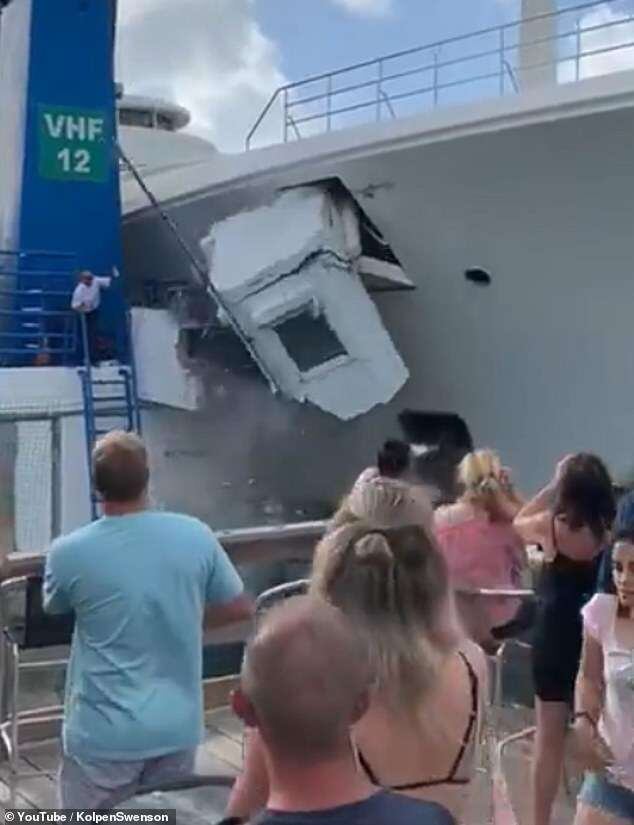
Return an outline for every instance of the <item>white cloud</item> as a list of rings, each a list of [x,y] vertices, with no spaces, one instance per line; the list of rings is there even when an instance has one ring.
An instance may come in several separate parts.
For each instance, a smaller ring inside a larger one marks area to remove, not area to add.
[[[209,138],[223,151],[241,151],[246,134],[272,93],[285,79],[279,68],[279,57],[275,45],[264,35],[255,19],[251,0],[141,0],[119,0],[119,19],[117,53],[118,80],[123,81],[126,92],[166,98],[184,106],[192,112],[191,131]],[[278,140],[280,136],[281,120],[277,111],[264,126],[261,137]]]
[[[350,13],[367,16],[374,16],[378,17],[387,15],[392,11],[393,5],[393,0],[331,0],[337,5],[341,6]]]
[[[582,79],[634,68],[634,47],[627,47],[627,43],[634,43],[634,22],[626,19],[624,13],[616,10],[606,4],[581,17],[581,40],[579,70],[579,75]],[[574,59],[560,63],[559,80],[563,82],[575,79],[576,73],[576,65]],[[599,27],[592,31],[583,31],[583,29]]]

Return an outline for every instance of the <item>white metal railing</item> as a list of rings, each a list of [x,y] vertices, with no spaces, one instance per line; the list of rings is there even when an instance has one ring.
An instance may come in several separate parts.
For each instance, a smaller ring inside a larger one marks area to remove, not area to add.
[[[556,83],[573,82],[588,76],[634,66],[634,16],[626,11],[619,0],[595,0],[547,14],[543,14],[390,54],[281,86],[274,92],[246,136],[247,151],[274,117],[281,121],[281,139],[285,142],[366,122],[398,117],[459,102],[518,93],[528,79],[541,73]]]
[[[257,564],[272,561],[300,558],[311,558],[315,543],[325,530],[327,520],[269,525],[216,531],[216,535],[224,548],[235,563],[246,564]],[[9,553],[4,555],[0,546],[0,582],[7,577],[42,575],[46,556],[44,552],[31,554],[21,553]]]

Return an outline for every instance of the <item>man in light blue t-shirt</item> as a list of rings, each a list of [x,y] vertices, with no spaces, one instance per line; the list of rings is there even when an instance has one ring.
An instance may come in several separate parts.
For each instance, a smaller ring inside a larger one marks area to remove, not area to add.
[[[192,773],[195,750],[203,734],[202,667],[202,631],[247,619],[253,610],[239,576],[210,529],[193,517],[147,510],[148,465],[145,447],[136,435],[116,431],[99,440],[93,454],[95,487],[103,500],[103,518],[55,541],[47,557],[44,585],[44,608],[49,614],[75,612],[76,623],[67,678],[63,736],[64,758],[60,775],[60,801],[63,808],[108,808],[140,787]]]

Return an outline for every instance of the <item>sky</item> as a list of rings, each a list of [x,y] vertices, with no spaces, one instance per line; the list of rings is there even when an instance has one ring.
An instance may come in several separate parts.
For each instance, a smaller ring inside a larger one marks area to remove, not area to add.
[[[211,140],[223,151],[242,151],[245,135],[275,89],[286,82],[397,51],[518,19],[521,0],[177,0],[119,0],[117,74],[127,93],[145,94],[172,100],[188,108],[192,115],[190,130]],[[587,58],[581,72],[586,75],[622,68],[623,63],[634,66],[634,49]],[[597,48],[607,44],[634,40],[634,24],[584,35],[584,48]],[[611,0],[584,17],[584,25],[607,22],[624,9],[634,11],[634,0]],[[278,113],[276,109],[262,126],[262,139],[270,141],[280,136]],[[571,62],[560,67],[560,77],[566,80],[575,67]],[[576,5],[575,0],[559,0],[559,9]],[[402,102],[399,114],[404,113],[409,101]]]

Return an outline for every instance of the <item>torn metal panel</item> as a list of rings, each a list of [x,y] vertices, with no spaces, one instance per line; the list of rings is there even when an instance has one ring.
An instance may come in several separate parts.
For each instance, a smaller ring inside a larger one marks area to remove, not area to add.
[[[209,263],[210,278],[283,393],[299,401],[308,402],[345,420],[361,415],[378,404],[389,402],[410,376],[359,275],[362,253],[358,211],[352,198],[335,198],[326,187],[314,186],[283,192],[273,204],[233,216],[214,225],[202,245]]]
[[[399,265],[365,255],[361,255],[358,262],[359,272],[363,282],[369,292],[382,292],[415,289],[415,285]]]
[[[179,349],[180,340],[178,323],[167,310],[135,308],[132,311],[132,334],[138,373],[139,396],[142,400],[166,405],[177,409],[197,410],[201,405],[204,396],[201,381],[183,362]]]
[[[361,246],[358,221],[351,201],[335,201],[325,188],[315,186],[298,188],[284,192],[270,205],[237,214],[215,224],[206,238],[201,242],[211,268],[211,280],[216,288],[234,304],[243,296],[254,293],[280,277],[298,270],[307,258],[317,253],[329,251],[341,257],[344,262],[354,261],[361,253]]]

